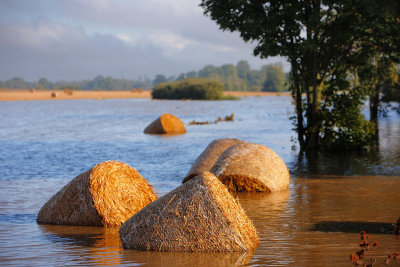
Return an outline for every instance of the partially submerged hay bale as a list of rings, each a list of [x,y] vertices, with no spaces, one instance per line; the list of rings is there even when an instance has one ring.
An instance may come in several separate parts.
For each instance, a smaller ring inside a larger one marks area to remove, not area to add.
[[[181,183],[184,183],[196,176],[200,173],[210,171],[212,167],[217,160],[220,155],[228,148],[238,143],[242,143],[243,141],[237,139],[229,138],[223,139],[218,139],[211,142],[206,148],[197,158],[186,176]]]
[[[255,228],[240,205],[231,195],[224,185],[212,174],[207,172],[201,174],[150,204],[136,214],[122,225],[120,229],[120,235],[124,248],[140,250],[169,251],[213,251],[217,252],[246,251],[255,249],[260,242]]]
[[[83,173],[76,177],[51,198],[41,209],[38,215],[37,222],[43,224],[85,225],[102,226],[114,226],[121,225],[134,214],[147,205],[157,199],[150,184],[133,168],[124,163],[113,161],[107,161],[97,165],[91,169]]]
[[[163,114],[149,125],[145,128],[144,133],[149,134],[181,134],[186,133],[186,129],[184,125],[180,119],[171,114],[166,113],[164,114]]]
[[[272,192],[287,189],[289,184],[289,172],[283,160],[272,150],[260,144],[248,143],[240,143],[230,147],[225,151],[221,155],[211,169],[211,172],[215,174],[228,188],[231,191],[247,191]]]

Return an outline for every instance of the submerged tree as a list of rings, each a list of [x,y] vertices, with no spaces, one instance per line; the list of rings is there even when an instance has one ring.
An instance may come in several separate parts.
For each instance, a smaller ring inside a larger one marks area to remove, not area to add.
[[[228,1],[212,0],[202,0],[201,5],[209,16],[218,23],[222,30],[239,31],[241,36],[246,41],[256,42],[254,53],[264,58],[272,56],[285,56],[291,65],[292,94],[296,104],[296,128],[301,150],[321,150],[321,127],[325,118],[321,109],[323,105],[322,96],[327,86],[328,81],[335,78],[334,73],[338,67],[347,69],[355,65],[384,45],[389,51],[400,34],[398,18],[398,5],[397,1],[357,0],[321,1],[323,0],[294,1],[232,0]],[[371,32],[372,26],[382,27],[379,32]],[[304,102],[302,97],[305,93]],[[386,35],[390,33],[390,38]]]

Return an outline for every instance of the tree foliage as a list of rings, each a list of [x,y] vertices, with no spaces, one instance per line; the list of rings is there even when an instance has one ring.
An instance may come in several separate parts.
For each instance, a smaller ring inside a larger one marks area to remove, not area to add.
[[[337,68],[348,70],[363,63],[370,55],[379,51],[384,51],[387,55],[398,50],[400,32],[399,27],[399,3],[394,0],[390,1],[366,0],[335,0],[286,1],[234,0],[227,1],[211,0],[202,0],[201,5],[207,15],[217,22],[222,30],[238,31],[244,41],[255,43],[254,54],[266,58],[272,56],[282,56],[287,58],[291,65],[291,75],[292,79],[291,88],[294,101],[296,105],[296,128],[300,145],[302,150],[321,150],[323,141],[321,134],[323,124],[326,119],[326,111],[321,108],[324,103],[322,97],[328,81],[336,78]],[[343,102],[336,98],[332,98],[333,101]]]
[[[217,81],[204,78],[191,78],[181,81],[170,82],[158,84],[152,91],[152,99],[181,99],[204,100],[219,100],[223,99],[223,85]]]

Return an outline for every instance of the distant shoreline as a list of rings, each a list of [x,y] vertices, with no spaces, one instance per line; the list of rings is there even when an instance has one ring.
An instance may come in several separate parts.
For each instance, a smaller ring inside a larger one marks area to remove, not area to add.
[[[66,92],[62,90],[39,90],[35,91],[14,89],[16,90],[8,89],[4,90],[0,90],[0,101],[21,101],[44,100],[65,100],[88,99],[102,100],[105,99],[119,99],[142,98],[151,98],[151,91],[147,90],[143,90],[142,92],[122,91],[78,91]],[[253,96],[278,96],[276,95],[288,96],[291,94],[287,92],[254,92],[232,91],[225,91],[223,95],[232,96],[242,97]],[[55,96],[52,96],[52,93],[55,93]]]

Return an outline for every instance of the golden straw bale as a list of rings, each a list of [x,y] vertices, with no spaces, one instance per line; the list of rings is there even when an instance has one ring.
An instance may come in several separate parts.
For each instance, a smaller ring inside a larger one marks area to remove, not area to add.
[[[225,151],[221,155],[211,169],[211,172],[215,174],[228,188],[231,191],[261,191],[272,192],[287,189],[289,185],[289,172],[283,160],[272,150],[260,144],[248,143],[240,143],[230,147]]]
[[[180,119],[173,115],[168,113],[164,113],[157,119],[145,128],[144,133],[149,134],[182,134],[187,132],[183,123]]]
[[[194,251],[201,252],[212,251],[216,252],[249,251],[255,249],[259,244],[259,238],[255,228],[240,205],[232,196],[224,185],[212,173],[206,172],[199,175],[145,207],[122,225],[120,229],[120,235],[124,248],[140,250],[167,251]]]
[[[133,168],[124,163],[115,161],[107,161],[97,165],[91,169],[77,176],[52,197],[41,209],[38,215],[37,222],[41,224],[53,224],[99,226],[115,226],[123,224],[130,217],[148,204],[157,199],[150,184]]]
[[[73,91],[70,89],[64,89],[64,93],[67,95],[73,95]]]
[[[223,139],[218,139],[211,142],[206,148],[197,158],[186,176],[181,183],[184,183],[196,176],[200,173],[210,171],[212,167],[218,158],[225,150],[233,145],[238,143],[242,143],[243,141],[237,139],[229,138]]]

